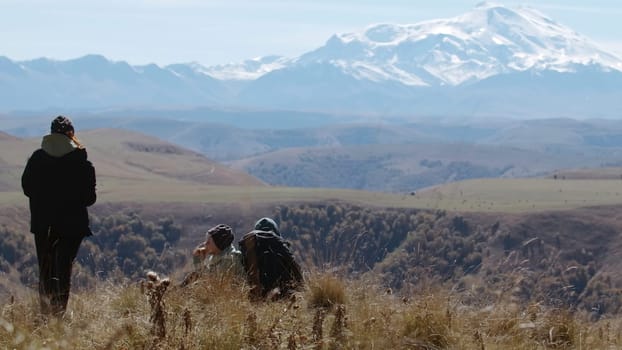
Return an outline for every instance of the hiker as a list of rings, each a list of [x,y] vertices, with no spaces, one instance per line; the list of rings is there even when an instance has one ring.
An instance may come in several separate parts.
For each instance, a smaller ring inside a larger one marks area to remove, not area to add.
[[[247,275],[247,280],[251,287],[250,292],[251,300],[275,300],[287,297],[297,290],[304,283],[300,267],[295,260],[290,248],[290,243],[284,240],[275,221],[270,218],[265,217],[260,219],[255,223],[254,230],[244,235],[239,244],[244,268]]]
[[[87,153],[84,147],[76,137],[73,125],[69,117],[59,116],[51,122],[51,133],[43,137],[40,149],[36,150],[28,160],[21,179],[24,194],[28,197],[31,217],[30,230],[34,235],[39,271],[39,300],[42,314],[60,316],[64,315],[69,298],[72,267],[82,241],[86,237],[92,235],[89,225],[87,207],[96,203],[96,182],[94,166],[87,158]]]
[[[209,229],[206,234],[206,240],[197,246],[192,253],[195,270],[186,276],[180,286],[185,286],[197,280],[202,274],[215,272],[222,273],[230,273],[234,275],[242,276],[244,272],[241,260],[241,253],[232,244],[234,240],[234,234],[231,226],[220,224]]]

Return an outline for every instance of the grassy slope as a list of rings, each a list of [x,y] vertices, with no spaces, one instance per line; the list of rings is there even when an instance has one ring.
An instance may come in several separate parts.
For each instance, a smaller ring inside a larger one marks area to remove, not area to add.
[[[319,189],[260,186],[214,186],[156,177],[149,180],[101,176],[98,185],[98,203],[134,202],[157,203],[175,202],[188,203],[233,204],[248,203],[274,203],[337,200],[382,207],[393,207],[439,209],[466,212],[524,212],[573,209],[584,207],[622,204],[622,180],[563,180],[541,179],[481,179],[464,181],[420,190],[415,195],[334,189]],[[25,204],[25,199],[20,191],[2,192],[0,199],[0,205],[8,206]]]
[[[429,203],[437,203],[440,208],[459,211],[482,212],[524,212],[571,209],[583,207],[609,205],[616,205],[622,203],[622,180],[559,180],[538,178],[536,179],[478,179],[453,183],[420,191],[417,196],[428,198]]]
[[[536,305],[520,308],[510,303],[492,301],[488,307],[462,305],[460,297],[446,291],[412,290],[398,296],[367,281],[354,282],[328,275],[311,275],[307,286],[295,299],[271,303],[251,303],[246,296],[246,288],[227,278],[208,277],[186,288],[168,287],[160,300],[151,288],[103,284],[93,290],[74,293],[70,299],[67,317],[40,322],[34,295],[28,293],[6,304],[0,312],[0,347],[9,349],[237,349],[463,349],[467,350],[528,349],[612,349],[621,347],[620,320],[588,321],[585,314],[573,314]],[[332,307],[320,308],[313,306],[323,303]],[[154,313],[161,306],[162,314]],[[155,301],[150,308],[149,300]]]
[[[571,169],[562,170],[554,172],[555,173],[551,176],[555,176],[559,179],[613,179],[622,180],[622,167],[604,167],[602,168],[593,168]]]
[[[158,202],[200,202],[229,204],[242,202],[275,203],[309,201],[341,200],[356,203],[378,206],[437,209],[471,212],[523,212],[574,209],[582,207],[622,204],[622,180],[563,180],[541,179],[481,179],[453,183],[419,191],[415,195],[395,194],[350,190],[316,189],[281,187],[225,186],[190,186],[168,182],[160,187],[138,182],[117,182],[114,190],[102,193],[101,200],[106,201],[121,201],[130,200]]]
[[[236,171],[208,159],[201,155],[149,136],[123,130],[109,129],[101,129],[77,134],[86,145],[90,160],[95,164],[99,184],[105,188],[107,183],[123,183],[135,181],[157,184],[181,181],[189,184],[196,183],[216,185],[244,185],[263,186],[262,182],[242,172]],[[39,147],[40,139],[18,139],[5,134],[0,136],[0,191],[20,191],[20,177],[27,159],[33,151]]]

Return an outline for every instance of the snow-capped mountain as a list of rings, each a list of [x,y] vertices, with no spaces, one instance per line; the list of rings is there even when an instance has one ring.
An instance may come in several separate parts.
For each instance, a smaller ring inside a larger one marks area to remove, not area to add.
[[[358,79],[377,81],[394,80],[406,85],[419,86],[456,85],[482,80],[495,75],[532,69],[542,71],[575,72],[580,65],[599,65],[606,69],[622,71],[622,60],[600,49],[587,38],[560,24],[535,10],[526,7],[512,8],[483,2],[470,12],[454,18],[427,21],[410,25],[379,24],[371,26],[360,32],[334,35],[323,47],[299,57],[298,64],[321,62],[329,63]]]
[[[203,72],[217,79],[253,80],[278,69],[321,63],[332,65],[356,79],[380,82],[389,80],[412,86],[458,85],[482,80],[495,75],[530,70],[543,71],[574,72],[581,66],[599,65],[604,69],[622,71],[622,59],[601,49],[589,39],[529,7],[511,8],[484,1],[470,12],[453,18],[432,20],[413,24],[375,24],[359,32],[337,34],[331,37],[324,46],[296,58],[273,56],[262,57],[238,63],[208,67]]]
[[[290,61],[284,68],[270,72],[255,80],[240,93],[238,102],[268,107],[268,103],[281,108],[327,109],[343,112],[351,111],[407,114],[412,113],[443,115],[499,114],[531,117],[545,115],[584,116],[588,113],[600,116],[620,117],[616,111],[622,104],[622,60],[598,47],[594,42],[532,9],[524,7],[514,8],[483,2],[470,12],[453,18],[433,20],[407,25],[383,24],[373,25],[360,32],[334,35],[321,47]]]
[[[222,80],[254,80],[269,72],[286,67],[292,61],[293,60],[282,56],[270,55],[251,59],[236,63],[232,63],[207,67],[208,68],[203,67],[200,71],[214,78]]]
[[[469,12],[453,18],[431,20],[413,24],[376,24],[357,32],[332,35],[323,46],[297,57],[266,56],[237,63],[206,67],[196,63],[187,64],[132,66],[124,62],[112,62],[101,56],[91,55],[68,61],[41,59],[18,62],[0,56],[0,110],[58,107],[152,107],[233,106],[247,108],[288,109],[356,113],[448,115],[569,116],[621,117],[618,111],[622,110],[622,60],[600,48],[589,39],[533,9],[482,3]]]

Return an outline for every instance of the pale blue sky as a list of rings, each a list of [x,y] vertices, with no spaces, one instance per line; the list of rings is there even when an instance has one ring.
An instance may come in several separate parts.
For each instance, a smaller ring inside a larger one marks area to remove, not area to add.
[[[44,57],[59,59],[75,58],[87,54],[101,54],[115,61],[122,60],[134,64],[155,63],[161,65],[173,63],[198,62],[205,65],[221,64],[271,54],[293,57],[323,45],[332,34],[362,30],[370,24],[381,23],[409,24],[431,19],[452,17],[471,10],[479,1],[448,0],[420,1],[396,0],[354,0],[342,1],[318,0],[298,1],[276,0],[266,1],[252,0],[0,0],[0,54],[16,61]],[[509,5],[524,5],[537,9],[553,19],[596,41],[601,47],[622,57],[622,0],[560,1],[551,0],[531,1],[499,0],[494,3]]]

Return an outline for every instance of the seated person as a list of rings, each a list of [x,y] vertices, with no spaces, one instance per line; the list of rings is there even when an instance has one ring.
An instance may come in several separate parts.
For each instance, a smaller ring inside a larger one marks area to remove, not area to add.
[[[185,286],[199,278],[204,273],[210,273],[214,272],[225,273],[230,273],[241,276],[245,273],[241,261],[241,253],[232,245],[234,238],[233,230],[227,225],[221,224],[209,229],[206,234],[206,240],[197,246],[193,251],[193,259],[195,270],[185,277],[181,286]]]
[[[290,243],[282,238],[277,224],[273,219],[265,217],[258,220],[255,224],[254,229],[243,236],[239,243],[243,258],[243,263],[247,276],[247,281],[250,287],[250,297],[253,301],[282,299],[288,297],[293,293],[301,288],[304,282],[301,269],[290,249]]]

